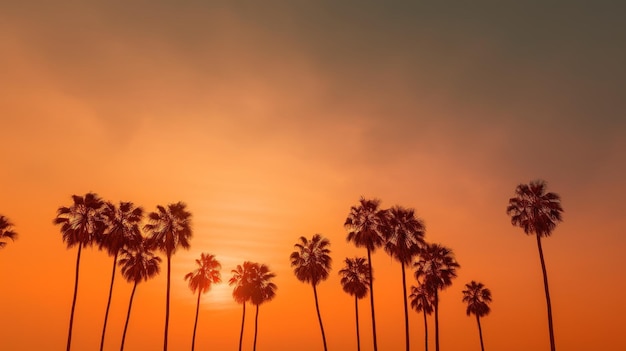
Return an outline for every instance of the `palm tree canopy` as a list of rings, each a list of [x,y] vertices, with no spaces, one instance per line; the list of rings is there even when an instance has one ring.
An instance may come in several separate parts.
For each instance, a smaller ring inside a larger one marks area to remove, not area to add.
[[[427,285],[429,289],[437,290],[441,290],[452,284],[452,279],[457,276],[456,271],[461,266],[456,262],[452,250],[439,244],[426,244],[420,253],[419,258],[414,264],[415,272],[415,278],[423,284]]]
[[[315,234],[310,241],[303,236],[299,238],[299,242],[293,246],[297,249],[290,256],[291,265],[294,269],[294,273],[300,281],[316,285],[320,282],[328,278],[331,267],[332,260],[330,256],[330,241],[319,234]]]
[[[242,265],[237,265],[236,269],[231,271],[232,275],[228,283],[230,286],[235,285],[232,295],[236,302],[240,303],[244,303],[250,299],[251,295],[251,283],[250,285],[251,278],[250,278],[253,273],[255,263],[249,261],[245,261]]]
[[[10,222],[8,218],[2,215],[0,215],[0,240],[7,238],[12,240],[16,239],[18,235],[13,229],[13,223]],[[7,243],[3,241],[0,241],[0,248],[4,247]]]
[[[233,292],[233,297],[237,303],[244,303],[249,301],[256,305],[259,305],[264,302],[269,301],[275,297],[277,286],[271,281],[276,275],[269,270],[267,265],[248,261],[244,261],[243,265],[238,265],[232,272],[232,276],[229,280],[229,285],[235,285]]]
[[[515,226],[523,228],[525,233],[530,235],[535,234],[541,237],[546,237],[550,235],[555,228],[558,222],[562,221],[562,214],[563,210],[561,204],[560,195],[550,192],[546,192],[547,185],[545,181],[541,180],[535,180],[527,184],[522,184],[518,185],[515,191],[516,196],[509,199],[509,204],[507,208],[507,214],[511,216],[511,223]]]
[[[347,241],[352,242],[358,247],[365,247],[373,252],[384,244],[385,240],[382,233],[382,228],[384,220],[384,211],[379,208],[380,204],[380,200],[376,199],[366,199],[361,196],[358,206],[352,206],[349,214],[343,226],[348,230]]]
[[[141,232],[139,225],[143,218],[143,209],[140,207],[135,207],[132,202],[120,202],[118,206],[108,201],[104,206],[102,212],[106,225],[106,229],[100,241],[100,248],[106,249],[109,255],[114,255],[120,251],[123,247],[127,246],[132,247],[140,244],[142,240]]]
[[[122,248],[120,252],[120,258],[118,261],[121,267],[122,276],[129,282],[139,283],[143,280],[145,281],[159,274],[161,258],[155,255],[144,239],[144,241],[140,244],[129,248]]]
[[[201,253],[200,259],[196,259],[197,269],[185,275],[184,279],[189,281],[188,286],[194,293],[200,289],[200,293],[207,293],[212,285],[221,282],[221,272],[220,274],[221,265],[214,255],[205,253]]]
[[[414,209],[409,209],[399,206],[395,206],[385,211],[383,233],[385,240],[384,248],[387,253],[403,264],[409,264],[418,253],[421,247],[424,243],[424,235],[425,227],[422,220],[415,217]]]
[[[192,236],[191,223],[191,214],[186,208],[186,204],[182,202],[170,204],[166,207],[158,205],[156,212],[151,212],[148,216],[149,223],[143,227],[149,234],[149,243],[156,246],[160,250],[164,252],[169,256],[173,254],[180,247],[187,249],[190,247],[190,240]]]
[[[367,294],[369,289],[370,279],[369,269],[366,257],[345,258],[345,266],[338,272],[341,276],[341,284],[345,292],[359,299],[364,298]]]
[[[410,300],[410,305],[415,311],[420,312],[424,312],[427,314],[431,314],[433,311],[434,295],[433,291],[425,284],[420,284],[417,286],[411,286],[411,292],[409,296]]]
[[[73,203],[71,206],[58,208],[56,217],[53,222],[54,224],[61,225],[61,231],[63,239],[69,249],[77,244],[85,245],[91,245],[95,242],[99,241],[105,229],[105,223],[101,209],[104,205],[104,201],[95,193],[88,193],[84,196],[72,195]]]
[[[466,289],[462,291],[463,297],[462,301],[467,303],[467,307],[466,311],[467,315],[473,314],[479,317],[482,317],[488,315],[490,311],[490,308],[488,304],[492,301],[491,293],[489,289],[484,287],[484,284],[479,282],[472,281],[466,285]]]

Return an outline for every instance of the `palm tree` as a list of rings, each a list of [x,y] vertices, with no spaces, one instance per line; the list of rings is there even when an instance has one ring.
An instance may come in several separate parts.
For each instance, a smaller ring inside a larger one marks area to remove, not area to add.
[[[481,350],[484,351],[484,346],[482,334],[482,330],[480,322],[480,318],[489,314],[490,310],[489,303],[492,301],[490,289],[484,287],[483,283],[472,281],[466,285],[466,289],[462,291],[463,297],[462,301],[468,304],[466,312],[469,317],[472,313],[476,316],[479,332],[481,346]]]
[[[134,283],[130,298],[128,310],[123,333],[120,350],[123,351],[124,347],[125,339],[132,307],[133,300],[138,283],[146,281],[160,273],[160,265],[161,259],[155,255],[150,248],[146,245],[146,240],[138,245],[121,249],[119,262],[121,269],[122,276],[129,282]]]
[[[248,261],[244,261],[243,265],[237,265],[236,269],[231,270],[232,276],[229,280],[229,285],[235,285],[232,295],[236,302],[243,304],[243,312],[239,343],[238,351],[242,351],[242,342],[246,310],[245,305],[246,302],[251,299],[252,292],[251,285],[251,276],[253,276],[256,264]]]
[[[436,351],[439,351],[439,333],[438,312],[439,298],[438,291],[444,289],[452,284],[452,279],[456,277],[456,269],[461,266],[456,262],[452,250],[438,244],[428,244],[421,250],[419,258],[414,264],[415,272],[415,276],[417,280],[431,289],[434,294],[433,304],[435,315],[435,339]]]
[[[2,215],[0,215],[0,248],[2,248],[6,246],[6,242],[2,241],[2,240],[6,238],[10,239],[14,241],[17,237],[19,235],[15,232],[14,232],[12,227],[13,225],[9,220],[8,218]]]
[[[377,351],[376,323],[375,318],[373,281],[374,279],[372,270],[371,255],[375,250],[383,245],[385,241],[381,230],[384,218],[384,211],[379,209],[380,204],[380,200],[376,199],[369,200],[361,197],[358,206],[352,206],[349,214],[344,224],[345,227],[348,231],[347,241],[352,242],[358,247],[365,247],[367,251],[368,266],[370,277],[370,297],[373,337],[374,351]]]
[[[541,243],[541,238],[550,236],[552,232],[556,227],[557,223],[562,221],[562,209],[560,197],[558,194],[546,191],[547,186],[545,181],[541,180],[535,180],[527,184],[522,184],[518,185],[515,191],[515,197],[510,198],[507,208],[507,214],[511,216],[511,221],[512,225],[521,227],[527,235],[534,235],[536,236],[542,271],[547,306],[549,333],[551,347],[551,351],[555,351],[555,344],[553,328],[552,312],[549,291],[547,273]]]
[[[104,206],[102,211],[107,225],[106,230],[100,241],[100,249],[104,248],[109,254],[113,256],[113,265],[109,292],[100,345],[100,351],[103,350],[107,324],[111,300],[118,257],[120,250],[125,247],[138,245],[142,239],[139,225],[143,217],[143,209],[140,207],[135,207],[132,202],[121,202],[117,208],[112,202],[107,202]]]
[[[194,326],[192,341],[192,351],[195,349],[195,340],[201,294],[208,292],[213,284],[221,282],[221,276],[220,272],[221,266],[220,262],[211,254],[201,253],[200,259],[195,259],[198,266],[196,270],[185,275],[184,279],[189,281],[188,286],[194,293],[198,291],[197,305]]]
[[[370,277],[367,262],[365,257],[356,257],[352,259],[350,258],[345,258],[345,267],[338,272],[341,276],[341,284],[345,292],[355,297],[356,332],[357,340],[357,350],[360,351],[359,321],[358,306],[358,300],[365,297],[367,294],[370,281]]]
[[[165,253],[167,260],[167,279],[166,302],[166,312],[164,336],[164,351],[167,351],[168,343],[169,309],[170,299],[171,267],[171,256],[176,252],[179,247],[187,250],[190,246],[189,241],[192,235],[191,224],[191,213],[187,211],[186,204],[182,202],[179,202],[170,204],[166,207],[158,205],[156,212],[151,212],[148,217],[149,223],[143,227],[149,234],[148,241],[149,245]]]
[[[254,268],[250,277],[251,289],[251,293],[250,300],[252,304],[256,306],[254,336],[253,351],[256,351],[258,324],[259,305],[263,303],[271,300],[275,297],[277,286],[271,281],[276,275],[270,271],[268,265],[255,263],[253,266]]]
[[[72,195],[73,203],[70,207],[59,207],[57,211],[57,215],[53,221],[54,225],[61,225],[60,229],[63,240],[66,244],[68,249],[78,245],[75,273],[75,280],[73,297],[70,318],[66,350],[70,351],[74,315],[78,285],[80,260],[82,248],[93,244],[102,235],[105,225],[101,211],[104,202],[96,193],[88,193],[84,196]]]
[[[411,286],[411,291],[410,300],[411,307],[418,312],[423,312],[425,333],[425,351],[428,351],[428,333],[427,318],[427,314],[429,315],[433,313],[434,293],[426,285],[422,284],[418,284],[418,286]]]
[[[290,256],[291,265],[294,269],[294,273],[299,281],[306,283],[311,283],[313,289],[318,319],[322,335],[324,350],[327,350],[326,339],[320,312],[316,287],[320,282],[328,278],[331,267],[330,247],[330,242],[319,234],[315,234],[310,241],[303,236],[299,238],[299,242],[293,246],[297,249]]]
[[[409,342],[409,326],[407,296],[405,266],[410,264],[414,257],[418,255],[420,248],[424,243],[424,233],[425,227],[422,220],[415,217],[414,210],[405,208],[400,206],[395,206],[386,211],[383,232],[386,240],[384,247],[386,252],[400,262],[402,275],[403,296],[405,323],[405,341],[406,351],[410,351]]]

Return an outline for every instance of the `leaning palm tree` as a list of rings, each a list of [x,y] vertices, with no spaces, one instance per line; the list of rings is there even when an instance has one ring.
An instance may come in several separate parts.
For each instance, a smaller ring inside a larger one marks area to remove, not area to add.
[[[259,305],[265,302],[271,301],[275,297],[277,286],[271,281],[276,275],[270,271],[268,265],[255,263],[254,266],[253,272],[250,277],[251,291],[250,302],[256,306],[254,336],[253,351],[256,351],[258,324]]]
[[[237,265],[236,269],[231,270],[232,276],[229,280],[229,285],[234,285],[233,293],[232,294],[235,301],[243,304],[243,311],[241,328],[239,342],[239,346],[238,350],[242,351],[242,342],[246,310],[246,302],[250,300],[252,292],[251,285],[251,276],[253,276],[257,264],[248,261],[244,261],[243,265]]]
[[[438,291],[444,289],[452,284],[452,279],[456,277],[456,269],[461,266],[456,262],[452,250],[438,244],[428,244],[421,250],[419,258],[414,264],[416,280],[421,283],[427,286],[434,294],[433,304],[435,315],[435,341],[436,351],[439,351],[439,323],[438,316],[439,296]]]
[[[2,215],[0,215],[0,248],[2,248],[6,246],[6,242],[2,241],[3,239],[7,238],[13,240],[17,238],[18,234],[14,231],[13,230],[13,223],[10,222],[8,218]]]
[[[160,265],[161,259],[154,254],[151,249],[147,246],[145,240],[141,243],[134,246],[121,249],[119,262],[121,269],[122,276],[129,282],[134,283],[130,298],[129,305],[122,338],[120,351],[123,351],[124,347],[125,339],[130,317],[134,297],[137,286],[142,280],[145,281],[157,275],[160,271]]]
[[[54,224],[59,225],[63,240],[66,244],[68,249],[78,245],[75,273],[75,280],[73,297],[70,318],[66,350],[70,351],[74,315],[78,285],[80,260],[82,248],[93,245],[103,233],[105,225],[101,210],[105,202],[95,193],[88,193],[84,196],[72,195],[73,205],[66,207],[59,207],[57,211],[57,215],[53,221]]]
[[[430,315],[433,311],[433,299],[434,293],[427,286],[423,284],[419,284],[418,286],[411,286],[410,302],[411,306],[415,311],[419,312],[423,312],[425,333],[425,351],[428,351],[428,335],[427,314]]]
[[[472,281],[466,285],[466,289],[463,292],[463,302],[467,303],[467,307],[466,312],[469,317],[473,313],[476,317],[478,327],[481,346],[481,350],[484,351],[484,346],[482,334],[482,330],[480,322],[480,318],[489,314],[490,310],[489,304],[492,300],[490,289],[484,287],[483,283]]]
[[[509,199],[509,204],[507,207],[507,214],[511,216],[511,223],[515,226],[521,227],[527,235],[534,235],[536,236],[543,276],[544,287],[546,298],[551,351],[555,351],[555,344],[553,328],[552,312],[549,291],[547,273],[541,243],[541,237],[549,237],[556,226],[558,222],[562,222],[562,209],[560,196],[558,194],[546,191],[547,186],[545,181],[541,180],[535,180],[527,184],[522,184],[518,185],[515,191],[515,197]]]
[[[385,212],[383,231],[386,241],[383,247],[387,253],[400,262],[402,275],[403,298],[404,306],[405,328],[405,343],[406,351],[410,351],[409,325],[406,281],[405,266],[411,264],[413,258],[417,256],[421,247],[424,243],[424,235],[425,227],[422,220],[415,217],[414,210],[405,208],[400,206],[394,206]]]
[[[156,212],[152,212],[148,215],[149,223],[143,227],[149,235],[148,240],[149,245],[165,253],[167,261],[167,279],[166,302],[166,312],[164,336],[164,351],[167,351],[168,343],[169,312],[170,298],[171,266],[171,256],[176,253],[178,248],[188,249],[190,246],[189,241],[192,235],[191,224],[191,213],[186,209],[186,204],[182,202],[170,204],[166,207],[158,205]]]
[[[299,237],[299,242],[294,245],[296,251],[292,252],[290,256],[291,265],[294,269],[294,273],[299,281],[306,283],[311,283],[313,289],[317,314],[323,340],[324,350],[327,350],[326,339],[319,307],[317,292],[316,286],[322,281],[328,278],[331,267],[330,247],[330,242],[319,234],[315,234],[310,241],[305,236]]]
[[[345,292],[355,297],[355,305],[357,346],[357,350],[360,351],[359,319],[358,308],[358,300],[364,298],[367,294],[370,281],[369,268],[365,257],[357,257],[353,258],[345,258],[345,266],[338,272],[341,276],[340,282]]]
[[[200,259],[196,259],[197,269],[185,275],[184,279],[189,281],[188,285],[192,292],[198,292],[197,304],[192,341],[192,351],[195,349],[195,341],[197,324],[198,320],[199,308],[201,294],[208,292],[213,284],[221,282],[221,276],[220,272],[221,266],[220,262],[211,254],[201,253]]]
[[[103,213],[106,224],[106,230],[100,241],[100,248],[106,250],[109,255],[113,256],[113,263],[111,280],[100,344],[100,351],[103,350],[107,324],[116,270],[116,266],[118,261],[118,255],[121,249],[125,247],[130,247],[138,245],[142,239],[139,225],[143,217],[143,209],[135,206],[132,202],[120,202],[119,207],[108,201],[103,208]]]
[[[345,227],[348,231],[347,241],[352,242],[358,247],[365,247],[367,250],[368,268],[371,279],[369,288],[370,292],[370,298],[374,351],[377,351],[377,344],[376,327],[374,303],[373,274],[372,270],[371,255],[375,250],[383,245],[385,241],[381,230],[384,218],[384,211],[379,208],[380,204],[380,200],[376,199],[369,200],[361,197],[358,206],[352,206],[349,214],[344,224]]]

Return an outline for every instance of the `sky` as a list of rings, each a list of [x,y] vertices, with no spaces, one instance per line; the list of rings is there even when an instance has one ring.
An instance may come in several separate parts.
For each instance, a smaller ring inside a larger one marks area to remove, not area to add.
[[[3,308],[0,326],[3,350],[62,350],[66,341],[73,288],[77,248],[67,249],[53,220],[58,207],[71,205],[71,195],[95,192],[109,201],[131,201],[151,212],[159,205],[184,201],[193,215],[192,247],[173,256],[170,350],[190,348],[196,300],[183,278],[203,251],[222,261],[224,282],[236,265],[248,260],[267,264],[276,274],[277,298],[259,308],[258,350],[321,350],[322,346],[311,286],[297,281],[288,263],[298,237],[319,233],[330,240],[333,264],[329,279],[318,286],[320,308],[330,350],[356,350],[354,300],[341,289],[338,273],[345,258],[367,254],[346,241],[345,218],[361,196],[381,199],[383,209],[397,205],[413,208],[426,225],[426,240],[451,247],[461,267],[452,286],[441,292],[440,325],[441,350],[479,350],[476,320],[466,316],[461,291],[472,280],[482,281],[493,293],[492,312],[481,321],[487,350],[549,350],[549,342],[542,276],[535,240],[510,224],[505,208],[517,185],[541,178],[562,198],[565,219],[543,243],[551,292],[557,348],[564,350],[625,350],[622,328],[626,307],[623,301],[626,236],[623,199],[626,195],[626,39],[625,8],[616,1],[437,2],[305,1],[226,2],[160,1],[0,2],[0,185],[0,213],[12,221],[20,237],[0,251]],[[98,349],[113,259],[97,249],[86,249],[82,257],[72,347],[76,350]],[[378,343],[381,350],[404,349],[401,267],[381,250],[373,255]],[[202,297],[196,344],[199,349],[236,350],[242,310],[231,298],[231,288],[222,282]],[[157,350],[162,347],[166,282],[164,273],[138,286],[126,341],[127,350]],[[119,347],[131,286],[117,274],[104,349]],[[373,350],[368,299],[359,303],[362,350]],[[410,311],[411,350],[423,350],[423,316]],[[252,349],[253,314],[248,308],[243,349]],[[432,315],[428,320],[432,346],[434,330]]]

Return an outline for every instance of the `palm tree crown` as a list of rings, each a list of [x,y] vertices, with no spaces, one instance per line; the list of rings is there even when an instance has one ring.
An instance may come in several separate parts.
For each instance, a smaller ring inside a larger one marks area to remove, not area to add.
[[[228,282],[229,285],[234,285],[234,287],[232,295],[235,301],[239,303],[244,303],[250,300],[252,295],[252,278],[256,269],[255,265],[257,264],[249,261],[245,261],[242,265],[237,265],[236,269],[231,271],[232,275]]]
[[[315,234],[310,241],[306,238],[302,236],[294,246],[297,250],[290,255],[291,265],[294,269],[294,273],[300,281],[316,285],[320,282],[328,278],[332,260],[330,256],[329,242],[328,239],[324,238],[319,234]]]
[[[384,246],[386,252],[403,264],[408,264],[419,252],[420,247],[424,244],[424,235],[425,227],[422,220],[415,217],[414,210],[405,208],[400,206],[395,206],[385,211],[383,231],[386,240]]]
[[[151,212],[148,217],[149,223],[143,227],[149,234],[149,242],[165,253],[170,257],[180,247],[187,249],[190,247],[189,241],[192,235],[191,224],[191,214],[186,208],[186,204],[182,202],[170,204],[166,207],[159,205],[156,212]]]
[[[56,217],[53,224],[61,225],[62,238],[69,249],[77,244],[84,246],[92,245],[99,240],[105,229],[105,224],[103,215],[101,210],[104,205],[104,201],[95,193],[88,193],[84,196],[72,195],[73,205],[68,207],[62,207],[58,208]]]
[[[6,242],[2,241],[1,240],[7,238],[13,240],[17,238],[18,234],[14,231],[13,230],[13,225],[9,220],[8,218],[0,214],[0,248],[2,248],[6,246]]]
[[[452,279],[457,276],[456,271],[460,266],[455,259],[451,249],[438,244],[427,244],[420,253],[419,259],[414,264],[416,279],[427,285],[429,289],[437,290],[441,290],[452,284]]]
[[[489,289],[485,288],[484,284],[476,281],[472,281],[465,285],[466,289],[462,291],[463,297],[462,301],[467,303],[467,307],[466,312],[468,316],[472,314],[481,317],[488,315],[490,311],[490,308],[488,304],[492,301],[491,293]]]
[[[185,275],[184,279],[189,280],[188,285],[192,292],[195,292],[199,290],[200,293],[207,293],[212,285],[221,282],[221,272],[220,274],[221,265],[214,255],[205,253],[201,253],[200,259],[196,259],[195,261],[198,266],[196,270]]]
[[[251,290],[250,301],[253,305],[259,305],[265,302],[271,301],[275,297],[277,288],[276,284],[271,281],[276,275],[272,272],[270,270],[268,266],[264,264],[259,264],[257,263],[252,266],[253,268],[250,277]]]
[[[106,224],[106,229],[99,243],[101,249],[105,249],[112,256],[116,255],[122,248],[135,246],[140,244],[143,239],[141,233],[139,226],[143,218],[144,213],[142,207],[135,207],[132,202],[120,202],[118,206],[110,202],[106,202],[102,210],[103,218]]]
[[[433,292],[429,289],[427,285],[423,284],[419,284],[418,286],[411,286],[410,303],[411,307],[417,312],[424,312],[427,314],[431,314],[433,311],[434,296]]]
[[[562,221],[562,209],[559,195],[551,192],[546,193],[546,182],[542,180],[535,180],[527,184],[522,184],[518,185],[515,191],[516,196],[509,199],[509,204],[506,210],[507,214],[511,216],[511,223],[516,226],[523,228],[525,233],[530,235],[535,234],[541,237],[545,237],[549,236],[556,226],[558,222]]]
[[[363,298],[367,295],[370,281],[369,271],[366,258],[364,257],[345,258],[345,267],[339,271],[341,278],[340,282],[345,292],[359,299]]]
[[[380,204],[380,200],[376,199],[369,200],[362,197],[359,201],[359,206],[352,206],[344,225],[348,232],[347,240],[354,243],[358,247],[364,247],[373,252],[384,244],[385,240],[382,231],[385,214],[384,210],[379,209]]]
[[[128,282],[139,283],[142,281],[146,281],[160,273],[160,268],[161,258],[155,255],[154,252],[144,243],[135,246],[121,249],[120,252],[120,258],[118,262],[121,267],[121,274]]]

